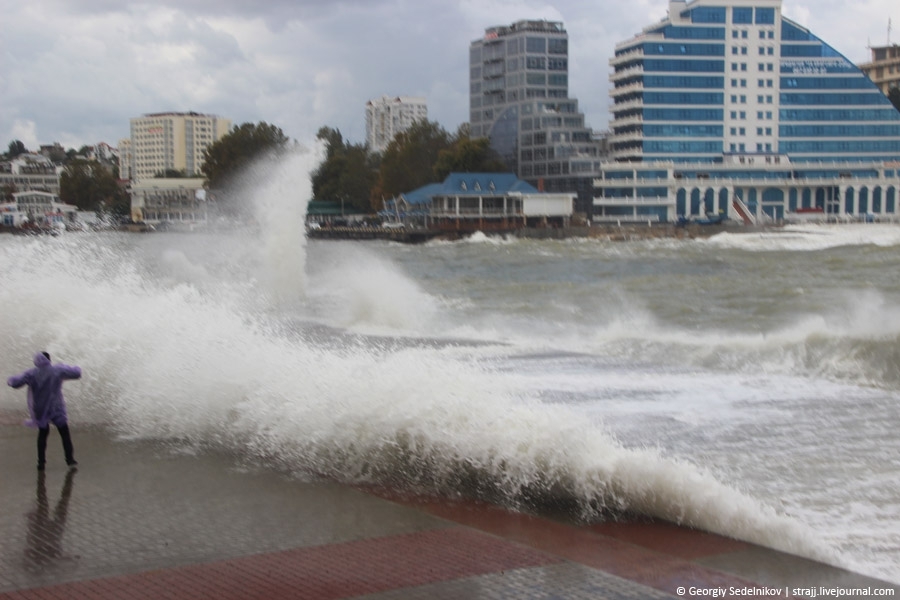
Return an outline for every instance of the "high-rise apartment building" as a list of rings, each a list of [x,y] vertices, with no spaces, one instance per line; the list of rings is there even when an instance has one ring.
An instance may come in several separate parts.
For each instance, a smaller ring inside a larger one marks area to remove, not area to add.
[[[119,159],[119,178],[123,180],[132,180],[133,178],[132,170],[134,162],[133,150],[131,138],[124,138],[118,141]]]
[[[189,112],[185,113],[164,113],[148,114],[131,120],[132,179],[139,180],[153,178],[168,171],[183,171],[189,176],[198,176],[204,160],[204,152],[207,147],[227,134],[231,126],[231,121],[217,116]]]
[[[370,100],[366,103],[366,138],[370,151],[382,153],[397,134],[410,128],[416,121],[427,120],[428,115],[426,99],[421,97],[396,96],[396,97],[383,96],[382,98]]]
[[[818,212],[838,218],[896,217],[900,184],[900,114],[861,70],[808,29],[782,16],[782,0],[669,0],[669,17],[616,46],[612,60],[610,155],[617,162],[604,164],[598,179],[595,219],[669,220],[714,214],[754,221]]]
[[[470,132],[473,137],[487,137],[506,165],[521,178],[543,190],[578,192],[583,201],[584,192],[590,193],[590,181],[599,161],[600,142],[594,139],[592,130],[586,126],[576,100],[569,97],[569,81],[568,34],[561,22],[523,20],[509,25],[488,28],[482,38],[470,44]]]

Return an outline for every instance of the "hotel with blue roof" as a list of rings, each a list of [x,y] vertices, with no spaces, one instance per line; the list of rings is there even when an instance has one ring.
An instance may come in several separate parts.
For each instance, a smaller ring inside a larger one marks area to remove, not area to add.
[[[669,17],[617,46],[611,64],[611,114],[608,161],[601,164],[594,186],[594,222],[636,221],[661,222],[722,216],[751,224],[815,218],[842,220],[897,219],[900,182],[900,113],[860,69],[808,29],[782,16],[782,0],[669,0]]]

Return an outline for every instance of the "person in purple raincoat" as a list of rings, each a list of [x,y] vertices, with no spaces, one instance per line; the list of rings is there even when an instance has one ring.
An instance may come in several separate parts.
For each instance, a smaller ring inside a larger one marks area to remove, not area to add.
[[[71,468],[77,465],[74,456],[72,441],[68,426],[65,402],[62,391],[63,380],[81,378],[81,371],[80,367],[61,364],[52,365],[48,352],[38,352],[33,359],[35,367],[8,379],[8,385],[17,389],[24,385],[28,386],[28,406],[31,419],[25,424],[38,428],[38,471],[44,470],[46,459],[46,448],[50,425],[55,425],[61,436],[66,462]]]

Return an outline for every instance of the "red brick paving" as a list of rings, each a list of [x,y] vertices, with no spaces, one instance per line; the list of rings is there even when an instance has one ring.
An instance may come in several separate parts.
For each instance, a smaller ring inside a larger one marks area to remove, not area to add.
[[[650,522],[611,522],[594,525],[589,528],[598,534],[618,539],[666,554],[677,556],[686,560],[693,560],[727,552],[734,552],[749,549],[751,545],[740,541],[667,523],[654,521]]]
[[[695,559],[750,548],[749,544],[708,533],[659,522],[635,523],[608,523],[585,528],[524,514],[477,502],[401,498],[381,490],[380,495],[409,504],[436,516],[528,545],[547,553],[671,594],[680,586],[740,588],[754,585],[751,581],[693,563]]]
[[[79,600],[126,599],[131,600],[209,598],[225,600],[252,600],[258,598],[338,599],[523,568],[543,566],[562,562],[562,559],[472,530],[461,528],[446,528],[405,535],[369,539],[353,542],[255,555],[220,562],[153,571],[127,576],[85,581],[0,594],[0,600]]]

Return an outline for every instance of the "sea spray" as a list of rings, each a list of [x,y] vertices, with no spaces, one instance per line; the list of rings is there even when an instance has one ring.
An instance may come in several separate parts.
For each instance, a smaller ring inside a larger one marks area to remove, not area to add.
[[[258,160],[237,177],[230,195],[249,205],[258,228],[258,247],[260,272],[256,274],[273,305],[278,308],[296,307],[302,300],[306,291],[306,245],[305,224],[308,202],[312,197],[310,174],[321,158],[322,150],[320,145],[311,150],[298,145],[280,154],[266,156]],[[251,223],[239,223],[238,227],[250,228]]]
[[[441,306],[440,299],[428,294],[394,264],[366,251],[365,247],[352,243],[331,243],[326,254],[314,265],[309,265],[310,281],[314,283],[308,291],[308,306],[313,316],[330,324],[364,333],[415,334],[430,330]]]

